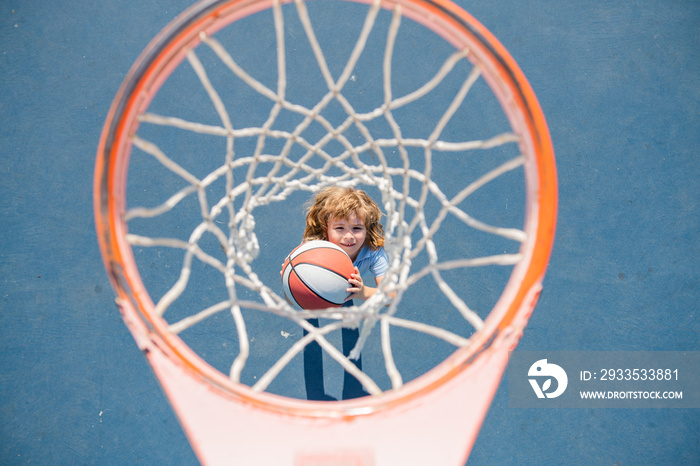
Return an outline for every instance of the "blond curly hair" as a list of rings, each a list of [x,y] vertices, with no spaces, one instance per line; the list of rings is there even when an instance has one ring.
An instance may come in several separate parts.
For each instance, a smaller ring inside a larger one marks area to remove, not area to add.
[[[377,204],[363,191],[352,188],[329,187],[319,191],[316,195],[307,205],[306,225],[302,241],[321,240],[328,240],[327,232],[328,222],[333,219],[341,219],[346,220],[354,213],[358,218],[363,219],[367,234],[365,243],[372,251],[384,246],[384,233],[380,220],[382,214]]]

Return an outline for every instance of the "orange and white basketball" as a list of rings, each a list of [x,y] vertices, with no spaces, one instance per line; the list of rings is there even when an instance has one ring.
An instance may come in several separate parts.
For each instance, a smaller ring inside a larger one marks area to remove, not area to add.
[[[352,260],[340,247],[327,241],[316,240],[307,242],[294,249],[283,263],[282,278],[285,297],[291,304],[296,305],[306,310],[315,310],[342,306],[349,295],[346,290],[349,286],[348,281],[354,270]]]

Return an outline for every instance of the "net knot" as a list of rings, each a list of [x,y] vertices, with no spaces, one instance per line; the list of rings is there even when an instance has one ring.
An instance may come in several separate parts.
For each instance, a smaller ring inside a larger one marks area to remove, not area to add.
[[[245,218],[241,222],[240,227],[236,233],[232,237],[233,246],[237,252],[238,258],[244,262],[249,263],[256,259],[260,251],[259,243],[256,235],[254,231],[255,225],[255,221],[252,214],[247,214]]]

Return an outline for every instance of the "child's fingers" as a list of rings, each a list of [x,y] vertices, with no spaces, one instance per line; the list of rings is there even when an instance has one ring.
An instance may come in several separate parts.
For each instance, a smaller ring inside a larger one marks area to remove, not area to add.
[[[355,274],[352,274],[350,279],[348,281],[349,287],[345,290],[349,293],[359,293],[361,290],[362,292],[363,284],[362,280],[360,276]]]
[[[345,290],[349,293],[351,293],[346,300],[347,301],[351,300],[360,293],[361,293],[364,285],[358,268],[354,266],[354,271],[348,280],[349,287]]]
[[[349,280],[348,279],[348,283],[353,284],[361,288],[363,286],[363,282],[361,277],[358,275],[353,274]]]

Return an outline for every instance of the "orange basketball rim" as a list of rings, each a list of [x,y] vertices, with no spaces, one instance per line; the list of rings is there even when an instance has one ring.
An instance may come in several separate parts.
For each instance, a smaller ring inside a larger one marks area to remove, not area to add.
[[[385,392],[382,396],[335,402],[310,402],[252,391],[248,386],[235,383],[202,360],[177,336],[168,331],[167,323],[153,312],[154,304],[140,277],[127,236],[125,195],[130,154],[139,119],[163,83],[184,58],[187,51],[201,43],[201,33],[209,35],[246,16],[273,6],[272,0],[210,0],[195,4],[163,30],[136,61],[114,100],[99,143],[95,174],[94,203],[97,232],[104,262],[117,296],[117,306],[141,350],[145,353],[178,416],[195,452],[204,464],[456,464],[466,461],[507,363],[509,351],[515,348],[538,298],[553,242],[557,207],[557,185],[553,150],[545,119],[531,87],[512,57],[487,29],[453,3],[443,0],[409,0],[381,1],[382,8],[391,10],[400,6],[404,15],[438,34],[457,49],[469,48],[469,60],[482,66],[484,78],[497,97],[519,139],[520,150],[525,157],[527,239],[521,247],[522,261],[516,265],[506,289],[470,345],[457,351],[432,371],[406,384],[401,390]]]

